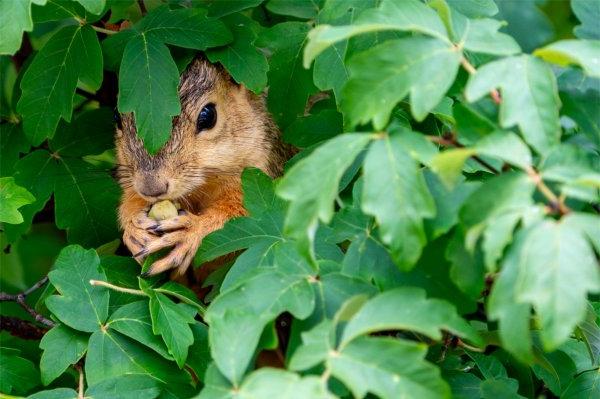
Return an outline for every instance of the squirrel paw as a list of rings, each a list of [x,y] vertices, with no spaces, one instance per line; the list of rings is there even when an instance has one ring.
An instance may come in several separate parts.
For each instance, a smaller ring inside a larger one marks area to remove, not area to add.
[[[193,219],[197,216],[182,212],[181,214],[173,218],[160,221],[153,221],[152,225],[146,227],[146,233],[151,235],[152,239],[147,241],[138,252],[134,252],[134,258],[142,260],[150,254],[157,252],[163,249],[173,247],[169,254],[153,263],[145,274],[147,276],[155,275],[170,269],[177,268],[177,274],[183,274],[191,263],[194,257],[201,240],[202,236],[197,230],[192,228],[195,224]]]
[[[124,228],[123,241],[132,254],[136,254],[142,251],[147,244],[157,239],[157,235],[146,229],[152,227],[157,223],[153,219],[148,218],[145,212],[141,212],[136,216]],[[141,257],[135,257],[139,264],[143,261]]]

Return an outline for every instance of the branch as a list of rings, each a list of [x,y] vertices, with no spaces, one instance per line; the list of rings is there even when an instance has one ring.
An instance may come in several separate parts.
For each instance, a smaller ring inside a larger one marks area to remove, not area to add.
[[[0,316],[0,331],[7,331],[12,335],[23,339],[30,340],[40,340],[47,331],[46,329],[41,328],[34,324],[30,322],[13,317],[7,316]]]
[[[25,300],[27,296],[36,290],[40,288],[48,282],[48,278],[49,277],[45,276],[31,287],[21,293],[17,294],[8,294],[4,292],[0,292],[0,302],[6,301],[10,301],[18,303],[21,307],[29,313],[36,321],[45,325],[51,328],[54,326],[54,322],[48,319],[27,304]]]
[[[537,189],[547,198],[550,203],[550,208],[554,211],[558,212],[562,215],[568,214],[572,210],[564,204],[564,198],[558,198],[544,182],[540,174],[536,170],[531,167],[527,167],[526,172],[531,179],[536,185]]]
[[[137,2],[140,9],[141,15],[144,16],[147,14],[147,10],[145,4],[144,5],[144,0],[138,0]]]

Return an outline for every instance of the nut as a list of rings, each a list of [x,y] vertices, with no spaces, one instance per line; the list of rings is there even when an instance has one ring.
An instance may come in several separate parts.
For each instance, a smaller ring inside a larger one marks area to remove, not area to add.
[[[171,201],[167,200],[162,201],[158,202],[153,205],[147,215],[154,220],[159,221],[175,217],[178,215],[178,210],[176,206]]]

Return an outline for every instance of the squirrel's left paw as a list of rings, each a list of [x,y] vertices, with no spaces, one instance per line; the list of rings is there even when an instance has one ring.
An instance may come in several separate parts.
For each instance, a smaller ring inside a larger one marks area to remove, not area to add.
[[[150,276],[155,275],[170,269],[177,268],[177,273],[181,275],[185,272],[191,263],[200,244],[203,235],[198,230],[193,228],[195,226],[194,219],[198,216],[185,214],[158,222],[154,225],[149,227],[147,231],[160,235],[146,245],[136,256],[145,257],[152,253],[154,253],[166,248],[173,248],[166,256],[154,262],[144,276]]]

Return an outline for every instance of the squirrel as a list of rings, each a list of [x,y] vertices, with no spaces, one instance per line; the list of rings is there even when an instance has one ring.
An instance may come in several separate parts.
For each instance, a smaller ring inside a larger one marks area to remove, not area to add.
[[[282,141],[280,132],[267,110],[264,95],[256,95],[241,84],[237,84],[222,66],[212,64],[202,57],[196,57],[181,76],[178,90],[182,111],[180,115],[173,118],[170,140],[154,155],[149,155],[137,133],[133,113],[122,114],[116,130],[117,177],[123,190],[118,216],[124,243],[140,264],[148,255],[166,248],[172,248],[168,254],[151,265],[145,276],[151,276],[173,268],[174,276],[185,274],[203,238],[210,233],[221,228],[227,220],[246,214],[242,201],[241,174],[246,167],[259,168],[273,178],[282,175],[284,164],[294,152],[293,147]],[[181,204],[181,209],[176,217],[157,222],[146,214],[153,203],[167,199]]]

